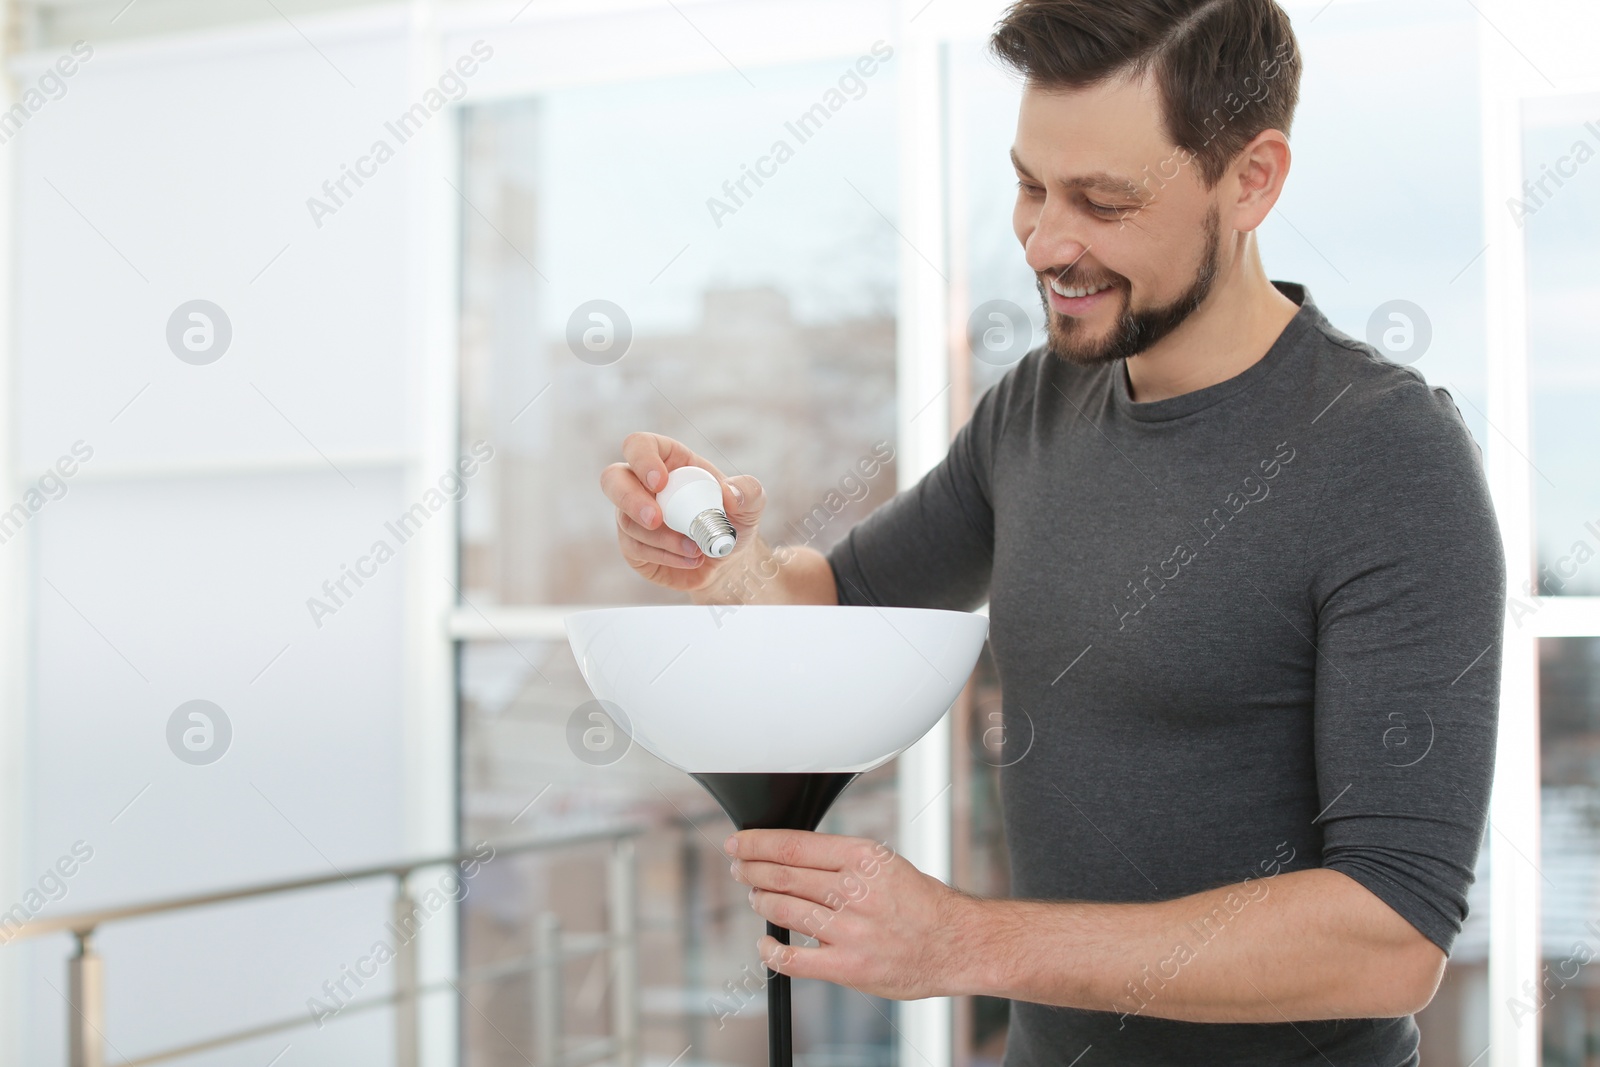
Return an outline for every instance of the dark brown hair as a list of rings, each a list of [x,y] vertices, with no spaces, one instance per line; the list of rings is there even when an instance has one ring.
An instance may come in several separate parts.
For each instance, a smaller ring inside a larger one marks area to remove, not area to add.
[[[988,46],[1002,62],[1025,76],[1029,85],[1045,90],[1078,89],[1120,77],[1137,78],[1152,70],[1162,101],[1164,127],[1171,143],[1192,154],[1206,189],[1214,188],[1243,147],[1264,129],[1276,129],[1288,136],[1297,100],[1301,66],[1297,44],[1287,14],[1272,0],[1016,0],[997,25]]]

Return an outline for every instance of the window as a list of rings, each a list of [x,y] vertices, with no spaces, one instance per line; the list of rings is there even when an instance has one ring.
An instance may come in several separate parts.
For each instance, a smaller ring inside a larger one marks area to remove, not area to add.
[[[643,582],[618,557],[613,514],[597,483],[628,432],[645,428],[679,438],[724,471],[757,474],[769,492],[764,537],[824,549],[895,490],[894,463],[863,481],[854,460],[896,443],[896,287],[894,81],[892,62],[862,77],[853,54],[749,71],[756,92],[729,71],[556,90],[462,112],[461,454],[493,454],[461,514],[461,619],[475,630],[459,647],[462,838],[503,840],[642,824],[652,829],[639,843],[642,1051],[664,1063],[691,1045],[697,1061],[754,1062],[765,1058],[765,994],[749,986],[761,924],[729,877],[720,849],[728,820],[694,781],[640,749],[582,744],[590,696],[568,649],[559,617],[587,605],[682,601]],[[526,953],[542,914],[558,915],[575,930],[596,928],[604,898],[593,861],[569,856],[503,868],[493,889],[466,900],[464,954],[470,969]],[[797,1050],[816,1062],[889,1063],[894,1007],[827,984],[799,982],[794,989]],[[475,1003],[489,1018],[462,1020],[473,1063],[535,1047],[530,979],[500,983]],[[893,765],[855,781],[823,829],[889,839],[897,812]],[[570,1043],[604,1035],[604,968],[576,960],[563,968],[565,1030]],[[824,127],[810,110],[850,69],[858,72]],[[773,159],[774,138],[791,143],[793,158]]]

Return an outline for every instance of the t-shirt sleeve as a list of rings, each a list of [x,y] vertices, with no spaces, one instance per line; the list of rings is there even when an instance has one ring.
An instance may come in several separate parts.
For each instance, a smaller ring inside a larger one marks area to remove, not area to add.
[[[893,498],[854,527],[829,553],[839,604],[972,610],[987,600],[993,561],[994,523],[992,468],[999,437],[1020,375],[1039,357],[1033,352],[980,398],[969,421],[958,430],[945,457],[918,482]]]
[[[1467,914],[1467,893],[1486,826],[1496,738],[1506,575],[1504,555],[1478,452],[1448,393],[1428,387],[1408,372],[1384,383],[1357,384],[1355,432],[1329,436],[1318,446],[1330,472],[1308,534],[1316,625],[1315,743],[1325,867],[1345,873],[1380,898],[1448,954]]]

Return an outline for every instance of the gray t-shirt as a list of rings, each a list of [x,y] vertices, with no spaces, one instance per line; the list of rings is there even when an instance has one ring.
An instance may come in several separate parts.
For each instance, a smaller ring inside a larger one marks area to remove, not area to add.
[[[1127,902],[1160,901],[1247,880],[1246,892],[1130,974],[1126,995],[1096,1011],[1013,1003],[1005,1067],[1044,1065],[1095,1064],[1417,1064],[1419,1036],[1413,1018],[1253,1024],[1202,1024],[1154,1018],[1165,981],[1263,899],[1278,871],[1326,867],[1353,877],[1447,952],[1460,930],[1487,815],[1495,741],[1505,588],[1505,561],[1477,449],[1449,395],[1333,327],[1298,283],[1272,283],[1301,307],[1261,361],[1226,382],[1162,401],[1133,402],[1123,362],[1083,369],[1036,348],[985,394],[938,467],[859,524],[830,553],[840,603],[968,609],[990,602],[990,644],[1003,690],[1006,734],[1000,785],[1015,897]]]

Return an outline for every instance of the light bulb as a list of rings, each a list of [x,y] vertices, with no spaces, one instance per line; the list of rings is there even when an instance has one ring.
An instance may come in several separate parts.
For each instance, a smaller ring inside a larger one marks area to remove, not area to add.
[[[716,477],[701,467],[686,466],[670,471],[664,489],[656,496],[666,526],[691,538],[707,557],[724,558],[734,549],[736,533],[722,506],[722,488]]]

